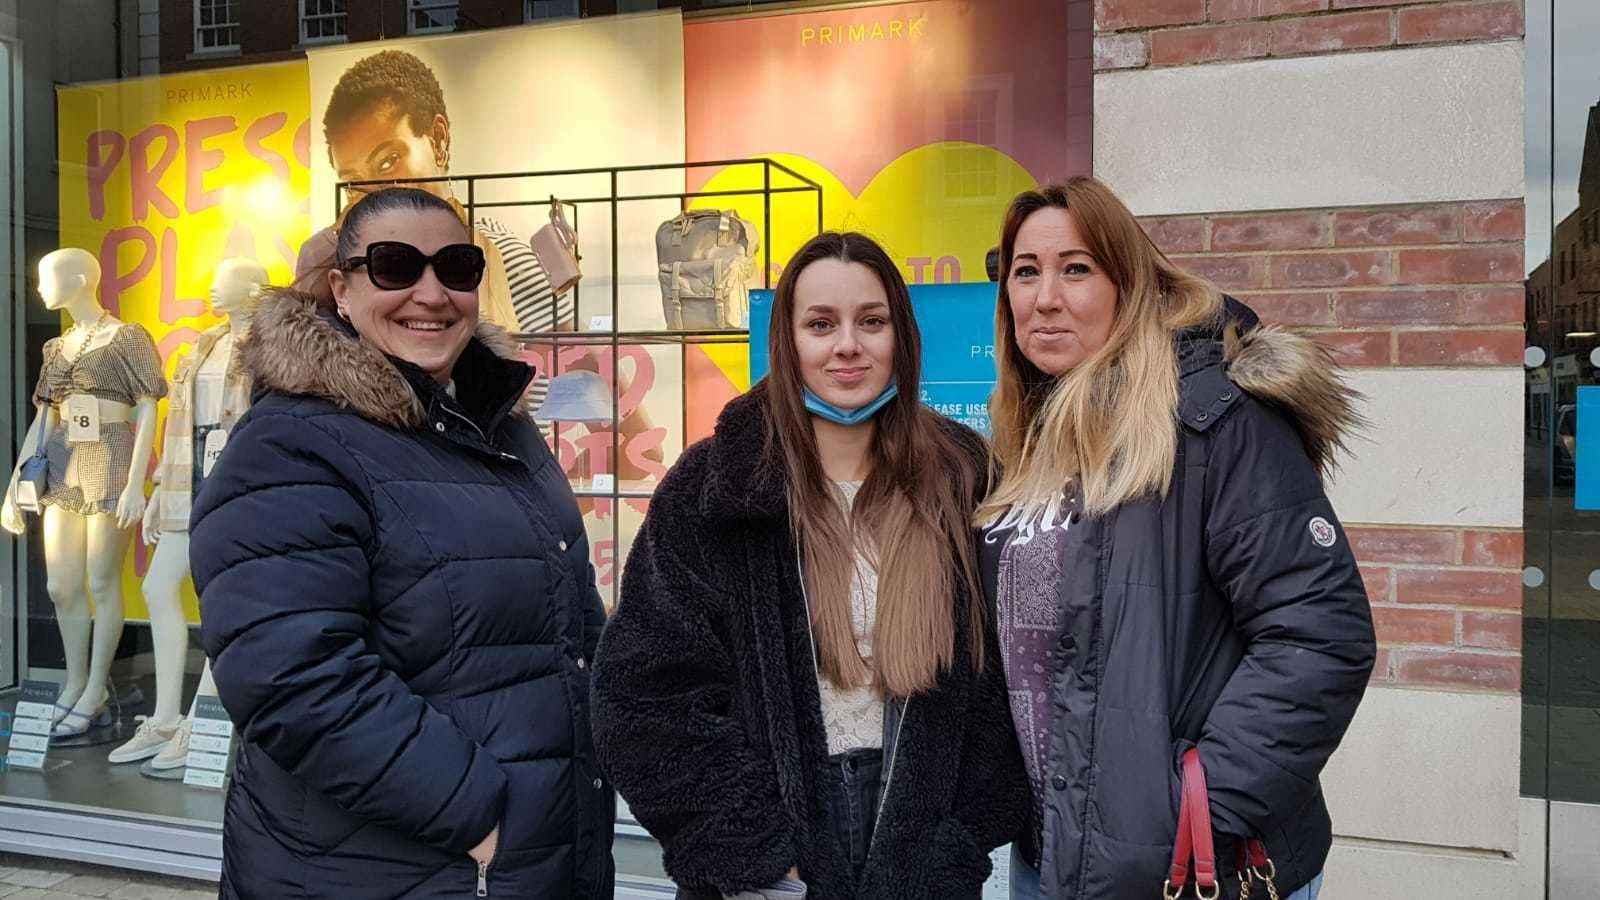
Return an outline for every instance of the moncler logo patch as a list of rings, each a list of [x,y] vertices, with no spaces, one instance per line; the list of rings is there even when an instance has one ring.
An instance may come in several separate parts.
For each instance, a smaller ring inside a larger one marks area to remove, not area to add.
[[[1334,526],[1326,519],[1319,516],[1310,520],[1308,527],[1313,540],[1317,545],[1325,548],[1330,547],[1335,543],[1337,536]]]

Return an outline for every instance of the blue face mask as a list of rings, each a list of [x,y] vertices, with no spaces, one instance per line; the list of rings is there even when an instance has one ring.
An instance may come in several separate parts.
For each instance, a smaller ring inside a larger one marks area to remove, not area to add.
[[[897,394],[897,385],[892,380],[882,393],[872,401],[861,407],[851,410],[845,410],[827,403],[808,388],[803,389],[804,402],[808,412],[830,422],[846,426],[858,425],[867,421],[893,399]]]

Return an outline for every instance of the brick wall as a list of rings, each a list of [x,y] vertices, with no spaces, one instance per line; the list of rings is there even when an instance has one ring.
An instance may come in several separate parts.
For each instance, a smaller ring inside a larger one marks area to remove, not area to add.
[[[1519,366],[1524,342],[1523,238],[1525,213],[1522,201],[1474,202],[1143,218],[1145,229],[1174,261],[1248,303],[1266,320],[1314,336],[1348,367]],[[1347,525],[1366,582],[1381,650],[1372,682],[1389,686],[1501,692],[1520,690],[1522,615],[1522,535],[1520,531]]]
[[[1523,0],[1220,0],[1096,0],[1096,70],[1158,67],[1520,37],[1524,29]]]
[[[1520,689],[1523,591],[1521,579],[1523,540],[1521,531],[1351,526],[1347,531],[1367,586],[1379,643],[1379,656],[1372,682],[1394,686],[1431,687],[1516,693]]]
[[[1521,200],[1428,205],[1145,218],[1143,223],[1156,242],[1183,267],[1209,279],[1258,310],[1264,320],[1306,331],[1334,350],[1341,363],[1350,366],[1405,366],[1518,365],[1522,357],[1524,312],[1523,265],[1524,208]]]
[[[1265,320],[1308,334],[1330,348],[1341,363],[1353,368],[1520,366],[1524,341],[1524,205],[1519,199],[1144,217],[1146,231],[1176,262],[1250,304]],[[1520,690],[1522,663],[1522,532],[1510,530],[1346,524],[1369,592],[1380,649],[1373,685],[1514,694]],[[1496,39],[1521,34],[1521,3],[1487,2],[1455,3],[1363,0],[1098,0],[1097,67],[1102,70],[1140,68],[1440,41]]]

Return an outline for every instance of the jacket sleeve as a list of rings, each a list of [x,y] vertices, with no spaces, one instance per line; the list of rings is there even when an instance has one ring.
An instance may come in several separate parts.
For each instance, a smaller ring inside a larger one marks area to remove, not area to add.
[[[258,749],[281,768],[358,817],[391,828],[424,843],[464,854],[494,828],[502,816],[507,780],[497,761],[411,690],[365,641],[374,617],[369,582],[375,529],[362,497],[367,480],[346,449],[316,425],[286,414],[256,417],[236,432],[202,493],[192,531],[191,562],[202,610],[202,635],[221,699],[248,746]]]
[[[991,616],[985,618],[985,664],[971,692],[971,701],[964,717],[965,723],[953,813],[940,827],[934,841],[949,865],[955,867],[956,884],[981,886],[990,873],[989,852],[1020,837],[1029,819],[1031,792],[1010,709],[1003,665]]]
[[[634,816],[662,845],[665,870],[682,887],[732,893],[777,883],[798,860],[791,824],[783,810],[773,765],[749,751],[735,708],[738,686],[734,653],[726,638],[725,604],[718,591],[689,560],[702,529],[697,516],[670,501],[668,477],[653,502],[626,564],[619,605],[603,636],[595,667],[592,711],[596,745],[602,764]]]
[[[1268,836],[1268,825],[1293,817],[1319,792],[1318,777],[1352,721],[1375,661],[1375,641],[1368,600],[1350,547],[1295,428],[1283,415],[1258,401],[1246,400],[1220,425],[1207,464],[1207,563],[1214,583],[1231,604],[1234,621],[1247,645],[1242,659],[1208,715],[1200,741],[1216,830],[1238,836]]]

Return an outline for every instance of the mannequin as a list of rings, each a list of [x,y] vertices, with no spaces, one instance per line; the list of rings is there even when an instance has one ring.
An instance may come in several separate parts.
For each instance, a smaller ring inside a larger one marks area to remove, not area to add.
[[[55,710],[54,738],[72,738],[112,723],[108,699],[109,672],[123,628],[122,565],[135,526],[145,511],[143,481],[154,438],[157,402],[165,392],[159,356],[148,331],[116,320],[98,303],[97,294],[101,273],[94,255],[82,249],[64,248],[46,255],[39,264],[39,291],[47,310],[67,312],[74,324],[61,337],[48,341],[35,400],[36,414],[24,439],[22,459],[30,457],[43,441],[50,459],[49,487],[42,499],[47,587],[62,635],[67,674]],[[17,472],[15,468],[0,511],[0,526],[19,535],[24,521],[17,503]],[[79,422],[93,424],[93,430],[73,431]],[[63,420],[63,409],[73,410],[72,423]]]
[[[157,546],[142,588],[150,614],[155,662],[156,700],[152,715],[145,717],[134,737],[110,754],[110,763],[128,763],[156,756],[175,735],[184,715],[181,708],[183,671],[188,647],[188,626],[182,609],[181,588],[189,572],[189,516],[194,494],[207,470],[207,449],[219,453],[229,431],[248,406],[250,396],[249,379],[236,367],[235,347],[248,331],[249,321],[268,277],[264,267],[250,259],[224,259],[215,273],[210,293],[211,311],[224,320],[201,335],[192,352],[178,364],[172,380],[162,456],[155,474],[157,485],[142,520],[145,543]]]

